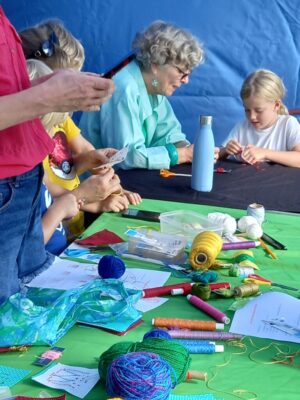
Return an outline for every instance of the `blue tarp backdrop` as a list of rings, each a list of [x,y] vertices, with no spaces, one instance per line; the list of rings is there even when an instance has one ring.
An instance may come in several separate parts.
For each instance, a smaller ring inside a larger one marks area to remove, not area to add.
[[[65,25],[84,44],[86,55],[84,70],[102,73],[131,51],[131,43],[135,33],[157,19],[169,21],[189,30],[203,43],[206,54],[205,63],[196,69],[191,76],[189,84],[177,90],[170,100],[188,138],[192,141],[198,126],[199,114],[213,115],[215,139],[217,146],[225,138],[234,124],[243,118],[243,107],[238,95],[243,79],[256,68],[268,68],[277,73],[284,81],[287,91],[285,102],[288,108],[300,108],[299,74],[300,58],[300,0],[180,0],[49,0],[0,0],[5,11],[18,31],[42,20],[55,17],[61,19]]]

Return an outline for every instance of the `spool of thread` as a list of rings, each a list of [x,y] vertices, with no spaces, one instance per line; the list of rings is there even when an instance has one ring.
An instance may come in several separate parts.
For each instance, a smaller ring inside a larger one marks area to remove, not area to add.
[[[245,249],[257,247],[261,244],[260,243],[259,241],[240,241],[238,242],[233,242],[223,243],[222,247],[222,251],[227,250]],[[255,227],[258,227],[260,230],[261,228],[256,224],[255,223]],[[249,228],[250,228],[253,226],[252,224]]]
[[[170,336],[174,339],[191,339],[195,340],[199,339],[204,340],[235,340],[233,339],[239,340],[243,338],[243,336],[239,334],[235,334],[230,332],[216,331],[188,331],[181,329],[177,330],[170,330],[169,332]]]
[[[158,355],[154,353],[138,352],[123,355],[113,360],[108,370],[106,382],[106,389],[109,395],[114,396],[120,396],[126,399],[138,400],[143,399],[150,398],[154,400],[167,400],[174,385],[174,372],[166,361]],[[171,374],[173,374],[173,381],[171,375]]]
[[[229,282],[220,282],[216,283],[210,283],[207,285],[211,290],[212,291],[225,288],[226,289],[230,289],[231,286]],[[186,290],[178,288],[179,289],[172,289],[171,294],[174,295],[186,295],[192,292],[190,291],[192,290]],[[200,283],[196,283],[191,286],[204,286]]]
[[[119,258],[115,256],[111,255],[105,255],[99,260],[98,267],[98,272],[100,277],[104,279],[114,278],[117,279],[121,277],[125,272],[126,266],[125,268],[125,263]]]
[[[249,296],[255,295],[259,293],[259,285],[258,285],[254,283],[245,283],[247,284],[242,284],[234,288],[234,296],[239,297],[251,297]]]
[[[214,331],[218,329],[224,329],[224,324],[220,323],[216,323],[215,321],[205,321],[185,319],[169,318],[161,318],[160,317],[152,319],[152,325],[158,327],[162,327],[170,329],[177,329],[175,328],[182,329],[197,330],[210,331]]]
[[[249,204],[247,208],[247,215],[255,218],[259,225],[262,225],[265,219],[265,209],[263,205],[256,203],[251,203],[253,204]]]
[[[230,322],[230,318],[223,313],[221,311],[210,305],[196,296],[189,294],[187,297],[188,301],[196,307],[207,314],[214,318],[216,321],[221,322],[225,324],[229,324]]]
[[[171,340],[172,338],[166,330],[160,329],[154,329],[148,332],[143,336],[143,340],[150,338],[158,338],[167,340]]]
[[[260,268],[254,263],[255,259],[252,251],[250,250],[243,250],[236,252],[233,256],[232,261],[242,267],[250,267],[257,270]]]
[[[185,379],[191,362],[191,358],[187,350],[181,345],[171,340],[168,340],[156,338],[149,338],[139,342],[120,342],[113,345],[100,356],[98,368],[101,381],[102,380],[106,380],[107,372],[109,366],[113,360],[122,355],[132,352],[148,352],[157,354],[167,362],[168,362],[175,372],[176,379],[174,379],[174,383],[182,383]]]
[[[193,283],[189,282],[182,282],[182,283],[170,285],[163,286],[161,287],[157,287],[145,289],[143,291],[143,298],[158,297],[156,296],[168,295],[172,294],[172,290],[177,289],[182,289],[186,291],[190,291],[192,287]]]
[[[237,264],[235,264],[230,267],[228,272],[229,276],[236,277],[246,278],[247,277],[251,274],[254,274],[254,269],[250,267],[242,267]]]
[[[191,354],[212,354],[218,352],[224,352],[224,346],[222,345],[216,345],[215,343],[207,341],[183,340],[177,340],[177,342],[184,346],[188,351]]]
[[[192,268],[197,270],[202,269],[208,269],[214,264],[215,260],[220,252],[222,247],[223,242],[221,237],[215,232],[206,231],[198,234],[194,239],[192,243],[191,250],[189,256],[189,261]]]

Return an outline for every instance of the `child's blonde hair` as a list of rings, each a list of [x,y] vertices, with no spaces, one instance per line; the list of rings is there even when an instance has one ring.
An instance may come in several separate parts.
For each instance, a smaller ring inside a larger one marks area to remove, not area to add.
[[[32,58],[38,59],[44,62],[53,70],[65,68],[70,68],[78,70],[81,70],[85,59],[84,49],[81,43],[66,29],[61,21],[57,20],[47,20],[33,27],[28,28],[20,32],[24,54],[27,59]],[[50,41],[50,45],[53,47],[53,51],[51,55],[43,53],[42,48],[43,44],[47,41]],[[53,32],[55,35],[55,40],[53,40]]]
[[[41,61],[34,59],[28,59],[27,62],[27,67],[30,80],[33,80],[44,76],[52,73],[53,71],[46,64]],[[52,112],[41,116],[41,120],[45,128],[48,132],[55,126],[63,123],[69,115],[68,113]]]
[[[273,101],[280,100],[281,104],[278,113],[284,115],[289,114],[287,107],[282,103],[282,100],[286,94],[286,90],[282,80],[281,81],[280,77],[273,72],[269,70],[263,69],[259,69],[250,74],[246,79],[243,84],[240,93],[240,95],[243,101],[251,96],[257,96],[262,97],[268,101]]]

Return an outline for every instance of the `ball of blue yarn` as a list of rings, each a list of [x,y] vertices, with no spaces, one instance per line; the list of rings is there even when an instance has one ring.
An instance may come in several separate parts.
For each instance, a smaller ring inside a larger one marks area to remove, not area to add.
[[[126,268],[124,262],[119,258],[112,255],[104,255],[99,261],[98,266],[98,270],[99,276],[103,278],[104,279],[113,278],[117,279],[121,277],[124,273]]]
[[[171,375],[172,371],[169,364],[157,354],[148,352],[132,352],[121,356],[112,361],[109,367],[106,380],[106,390],[110,396],[119,397],[129,400],[168,400],[172,387],[172,382]]]
[[[152,330],[151,330],[144,335],[143,339],[152,338],[158,338],[162,339],[171,340],[172,338],[168,332],[162,329],[154,329]]]

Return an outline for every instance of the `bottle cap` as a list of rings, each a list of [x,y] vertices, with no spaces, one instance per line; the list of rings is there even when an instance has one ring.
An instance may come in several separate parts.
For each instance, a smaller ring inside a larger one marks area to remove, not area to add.
[[[212,118],[214,117],[210,116],[200,116],[200,123],[203,124],[212,124]]]

